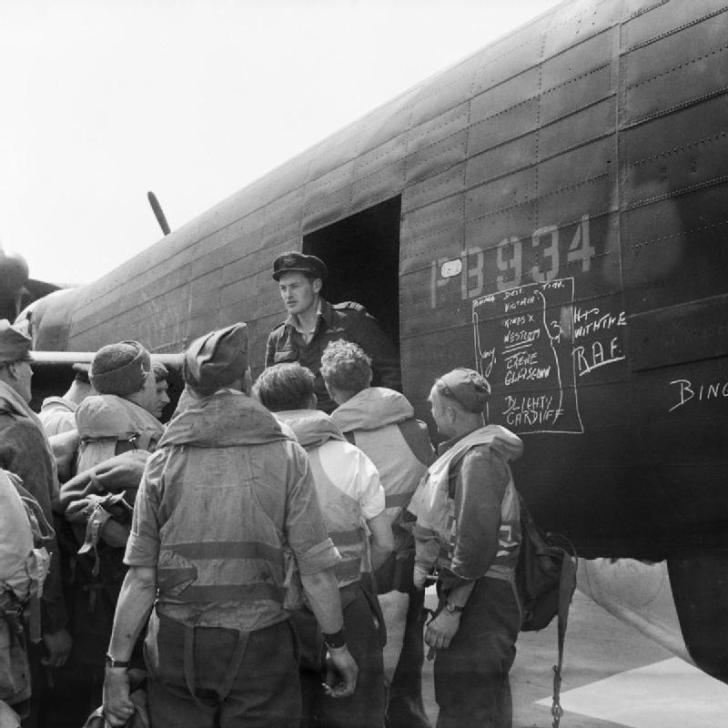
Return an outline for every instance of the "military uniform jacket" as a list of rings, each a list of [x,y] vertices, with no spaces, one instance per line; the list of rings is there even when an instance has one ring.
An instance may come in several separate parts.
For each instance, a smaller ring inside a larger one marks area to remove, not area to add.
[[[294,319],[290,317],[272,331],[268,338],[265,363],[266,367],[281,363],[297,362],[313,371],[316,376],[315,388],[319,408],[330,413],[336,406],[329,396],[320,373],[321,356],[328,343],[341,339],[358,344],[373,360],[373,384],[396,389],[401,389],[400,369],[396,350],[375,319],[360,304],[353,302],[344,302],[333,305],[322,299],[316,328],[311,340],[307,345],[302,334],[296,329]]]

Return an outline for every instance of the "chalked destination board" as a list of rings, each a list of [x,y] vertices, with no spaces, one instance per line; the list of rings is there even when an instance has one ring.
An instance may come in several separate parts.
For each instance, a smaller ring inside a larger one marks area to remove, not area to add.
[[[572,277],[531,284],[486,295],[474,300],[472,310],[476,358],[479,370],[489,381],[493,390],[488,410],[491,421],[502,424],[518,433],[556,432],[561,433],[583,433],[583,427],[580,415],[575,378],[573,350],[573,319],[574,283]]]

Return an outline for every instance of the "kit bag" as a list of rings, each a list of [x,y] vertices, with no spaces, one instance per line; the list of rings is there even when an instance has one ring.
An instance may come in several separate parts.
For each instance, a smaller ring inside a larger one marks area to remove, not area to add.
[[[0,469],[0,699],[12,705],[25,700],[30,696],[30,673],[26,648],[28,627],[31,641],[40,640],[40,615],[39,600],[50,563],[50,557],[44,545],[54,534],[38,503],[22,486],[19,477]]]
[[[575,551],[566,537],[553,533],[544,533],[534,521],[523,499],[519,496],[522,539],[516,571],[516,585],[522,605],[522,631],[533,631],[546,628],[556,616],[558,621],[557,633],[558,661],[554,668],[552,715],[554,728],[558,728],[560,718],[563,713],[560,703],[561,674],[563,662],[564,644],[570,604],[576,587],[576,572],[577,560]]]

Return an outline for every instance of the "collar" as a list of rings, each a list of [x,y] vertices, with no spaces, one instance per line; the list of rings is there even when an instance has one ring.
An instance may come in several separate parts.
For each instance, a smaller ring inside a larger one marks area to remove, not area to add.
[[[331,326],[333,319],[333,309],[332,305],[322,298],[319,298],[319,301],[317,309],[317,319],[313,334],[318,329],[319,321],[322,317],[328,328]],[[299,326],[298,317],[292,314],[286,318],[285,325],[290,327],[302,335],[305,333]]]

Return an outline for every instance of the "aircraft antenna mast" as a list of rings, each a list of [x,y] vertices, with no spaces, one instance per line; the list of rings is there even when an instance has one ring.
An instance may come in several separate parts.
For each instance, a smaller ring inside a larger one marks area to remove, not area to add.
[[[170,233],[170,228],[160,204],[156,196],[152,191],[148,191],[147,196],[155,216],[165,236]]]

